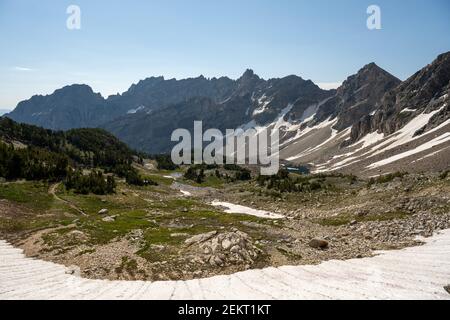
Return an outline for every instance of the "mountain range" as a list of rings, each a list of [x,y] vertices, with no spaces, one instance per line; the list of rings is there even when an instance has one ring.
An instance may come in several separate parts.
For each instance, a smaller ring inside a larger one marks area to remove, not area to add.
[[[0,109],[0,116],[1,116],[5,114],[10,112],[12,110],[4,109]]]
[[[294,75],[266,80],[261,78],[251,70],[247,70],[239,79],[233,80],[226,77],[208,79],[203,77],[180,80],[151,77],[134,84],[124,93],[104,98],[86,85],[73,85],[62,88],[47,96],[34,96],[30,99],[19,103],[14,111],[6,115],[16,121],[59,130],[86,127],[100,127],[106,129],[133,148],[150,153],[168,153],[173,145],[170,139],[171,132],[178,127],[192,130],[194,120],[203,120],[204,128],[217,128],[221,130],[236,128],[276,128],[280,130],[281,143],[280,157],[293,164],[308,165],[313,172],[334,171],[355,172],[369,176],[400,170],[415,171],[448,169],[450,165],[450,52],[438,56],[436,60],[403,82],[371,62],[349,78],[336,90],[323,90],[311,81]]]

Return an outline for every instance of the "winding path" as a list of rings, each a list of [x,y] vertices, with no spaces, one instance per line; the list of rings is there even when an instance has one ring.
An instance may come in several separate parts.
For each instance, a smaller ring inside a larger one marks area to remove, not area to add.
[[[52,185],[51,185],[48,192],[51,195],[57,200],[66,204],[71,208],[76,211],[82,215],[87,216],[87,214],[80,209],[75,205],[69,201],[66,200],[59,197],[56,193],[57,189],[61,183],[56,183]]]
[[[450,284],[450,229],[426,240],[425,245],[401,250],[382,252],[377,257],[342,261],[329,261],[316,266],[289,266],[259,270],[252,270],[225,276],[218,276],[201,280],[156,282],[89,280],[67,274],[64,266],[24,257],[22,250],[13,247],[5,241],[0,241],[0,299],[185,299],[450,299],[450,294],[444,290],[444,286]]]

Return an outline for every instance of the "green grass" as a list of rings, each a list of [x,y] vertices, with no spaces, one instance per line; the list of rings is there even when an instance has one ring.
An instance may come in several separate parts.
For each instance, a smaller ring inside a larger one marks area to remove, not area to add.
[[[115,222],[103,222],[101,216],[97,217],[93,216],[80,219],[77,229],[87,233],[90,237],[90,244],[105,244],[118,237],[122,237],[133,230],[140,229],[146,229],[155,225],[146,218],[146,212],[142,210],[134,210],[125,212],[117,216]]]
[[[13,209],[18,212],[10,218],[0,218],[0,231],[11,233],[34,231],[61,226],[65,226],[71,224],[76,216],[76,212],[61,201],[56,200],[53,196],[48,194],[49,184],[42,182],[18,182],[12,183],[0,184],[0,199],[5,199],[18,204],[18,208]]]
[[[163,185],[170,186],[174,181],[174,179],[165,177],[163,175],[151,174],[145,174],[144,177],[150,179],[155,182],[159,184],[157,185]],[[168,173],[167,175],[169,175]]]
[[[147,244],[163,245],[176,244],[181,243],[183,239],[179,237],[171,237],[171,234],[176,232],[179,233],[184,233],[190,230],[186,228],[182,229],[172,230],[168,228],[164,227],[160,227],[154,228],[147,229],[144,234],[144,238]]]
[[[150,261],[161,261],[176,257],[178,252],[175,248],[183,243],[188,238],[194,235],[200,234],[215,230],[219,230],[222,227],[229,230],[232,226],[237,226],[240,221],[247,220],[241,216],[230,217],[226,214],[212,211],[202,210],[200,211],[190,211],[186,213],[174,213],[167,215],[156,217],[154,220],[158,222],[159,227],[148,228],[144,233],[144,239],[145,243],[142,249],[137,253],[142,257]],[[165,249],[158,251],[151,249],[151,245],[163,245]],[[176,228],[170,228],[169,225],[176,220],[180,227]],[[171,237],[171,233],[186,234],[185,236]]]
[[[223,188],[226,183],[225,181],[213,175],[212,176],[208,173],[205,179],[202,183],[197,183],[194,181],[187,179],[181,178],[180,180],[182,183],[196,187],[204,187],[219,188],[217,189]]]
[[[73,222],[74,218],[72,217],[54,216],[38,217],[32,216],[34,217],[24,217],[16,218],[12,219],[0,218],[0,231],[11,233],[26,232],[31,231],[35,231],[69,225]]]
[[[131,211],[137,209],[148,208],[148,203],[139,196],[135,196],[134,193],[138,193],[142,190],[136,187],[130,191],[123,194],[119,190],[116,194],[103,196],[99,196],[91,194],[87,195],[74,194],[72,191],[68,192],[64,190],[59,190],[58,196],[63,199],[75,205],[84,212],[90,215],[97,215],[101,209],[108,209],[110,215],[119,214],[125,211]]]
[[[219,188],[223,187],[223,186],[225,182],[221,179],[215,176],[207,176],[204,182],[199,185],[203,187],[208,187]]]
[[[150,261],[161,261],[171,259],[177,259],[179,251],[185,240],[191,236],[215,230],[229,231],[235,226],[256,239],[261,239],[265,237],[261,228],[250,227],[241,223],[245,221],[261,224],[273,223],[272,221],[248,215],[222,213],[216,208],[193,198],[175,198],[170,196],[161,201],[159,196],[153,188],[164,190],[165,186],[151,187],[132,187],[119,183],[117,194],[101,196],[93,195],[81,195],[66,190],[62,185],[57,191],[58,197],[73,204],[88,215],[82,216],[67,205],[48,194],[48,185],[44,183],[27,183],[5,184],[0,186],[1,197],[36,210],[36,214],[28,215],[15,219],[0,218],[0,231],[12,232],[25,231],[31,231],[71,225],[71,227],[52,231],[43,236],[45,242],[48,246],[48,250],[57,253],[64,253],[80,245],[92,246],[79,254],[93,253],[96,245],[104,245],[126,236],[134,230],[142,230],[143,236],[140,241],[141,248],[137,254]],[[111,222],[101,221],[106,215],[98,215],[99,209],[108,209],[108,216],[115,215],[115,220]],[[69,232],[75,230],[83,232],[87,238],[70,237]],[[151,245],[164,245],[164,250],[155,250]],[[209,181],[210,185],[216,184],[220,179],[213,177]],[[124,262],[122,271],[127,271],[128,262]],[[173,238],[173,233],[182,234]],[[50,215],[39,215],[43,212]]]
[[[48,194],[48,190],[49,186],[47,183],[37,182],[19,182],[15,183],[0,184],[0,198],[9,200],[13,202],[18,203],[25,206],[30,209],[34,210],[43,211],[51,209],[55,203],[53,196]]]
[[[80,230],[89,234],[91,244],[105,244],[116,238],[122,237],[133,230],[140,229],[144,231],[144,239],[147,244],[166,244],[175,245],[185,240],[183,237],[171,237],[170,233],[185,233],[191,235],[202,233],[223,227],[239,226],[241,221],[250,221],[259,222],[265,220],[247,215],[226,214],[218,211],[213,207],[191,198],[172,198],[161,202],[157,199],[152,198],[153,202],[147,202],[133,195],[138,189],[132,189],[124,195],[120,192],[116,195],[109,196],[77,195],[72,193],[62,192],[59,196],[74,204],[88,214],[88,217],[81,217],[77,227]],[[108,215],[116,215],[115,222],[106,222],[102,221],[103,216],[98,215],[98,211],[104,208],[108,209]],[[175,221],[179,221],[183,225],[194,227],[171,229],[167,227]]]
[[[49,233],[43,234],[42,239],[46,245],[53,247],[57,247],[56,246],[60,247],[63,245],[64,247],[71,246],[76,246],[78,243],[72,239],[66,238],[62,243],[61,239],[70,232],[76,229],[73,227],[71,228],[65,228],[56,230]]]

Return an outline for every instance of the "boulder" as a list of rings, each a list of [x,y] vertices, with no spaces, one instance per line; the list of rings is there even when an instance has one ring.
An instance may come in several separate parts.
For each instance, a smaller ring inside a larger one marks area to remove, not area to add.
[[[108,212],[108,209],[104,209],[106,208],[99,210],[98,213],[99,215],[103,215],[108,214],[109,210]]]
[[[86,236],[87,235],[83,232],[79,230],[74,230],[70,232],[69,231],[68,235],[75,238],[85,238]]]
[[[115,217],[113,216],[109,216],[102,218],[102,221],[105,222],[113,222],[115,221]]]
[[[223,249],[225,250],[229,250],[232,246],[232,241],[231,243],[230,239],[224,239],[221,244]]]
[[[238,264],[253,264],[258,255],[262,251],[253,245],[251,237],[247,234],[236,229],[232,229],[232,232],[212,232],[205,234],[197,235],[185,241],[191,247],[192,253],[195,256],[200,257],[203,262],[215,267],[222,266],[226,266]]]
[[[328,248],[329,244],[328,241],[322,239],[314,238],[309,242],[309,246],[313,248],[320,249],[324,249]]]
[[[235,245],[229,250],[233,253],[239,253],[241,250],[241,248],[237,245]]]
[[[444,290],[448,293],[450,294],[450,285],[448,285],[444,287]]]
[[[212,231],[207,233],[196,235],[190,238],[185,240],[185,244],[190,245],[197,243],[205,242],[213,237],[217,234],[217,231]]]

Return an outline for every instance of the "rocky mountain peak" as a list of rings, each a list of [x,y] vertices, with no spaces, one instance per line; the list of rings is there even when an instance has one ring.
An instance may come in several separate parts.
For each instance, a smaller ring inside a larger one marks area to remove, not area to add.
[[[33,96],[31,99],[20,102],[15,109],[8,116],[17,121],[42,126],[51,129],[67,129],[83,127],[93,127],[97,121],[104,121],[106,112],[106,101],[99,93],[95,93],[90,86],[82,84],[73,84],[54,91],[52,94],[43,96]]]
[[[378,66],[375,62],[372,62],[367,64],[362,68],[361,68],[360,72],[365,71],[375,71],[375,72],[379,70],[384,70]]]
[[[87,97],[85,98],[95,96],[100,97],[102,96],[98,93],[94,93],[93,89],[88,85],[82,84],[73,84],[64,87],[60,89],[55,90],[54,95],[63,95],[68,97],[72,96],[74,97],[76,96]]]
[[[390,86],[394,84],[400,84],[400,80],[391,74],[374,63],[371,63],[366,65],[362,68],[355,74],[351,76],[346,79],[343,84],[338,90],[338,92],[353,91],[363,87],[367,87],[376,84],[384,83]]]
[[[250,82],[253,82],[261,80],[259,76],[255,74],[253,70],[251,69],[247,69],[237,81],[238,83],[242,84],[246,84]]]
[[[261,79],[258,75],[256,75],[252,69],[247,69],[240,78],[236,80],[237,88],[237,89],[233,94],[233,96],[243,96],[250,95],[255,91],[256,91],[258,86],[263,83],[265,83],[265,80]]]
[[[339,131],[343,130],[351,126],[365,116],[377,110],[380,102],[386,93],[399,85],[402,82],[397,78],[374,63],[369,63],[362,68],[355,74],[347,78],[337,90],[335,96],[322,106],[318,113],[318,121],[323,121],[330,117],[338,117],[339,119],[335,127]]]
[[[447,103],[448,108],[450,89],[450,51],[438,56],[433,62],[414,74],[408,79],[385,94],[380,102],[376,113],[372,116],[367,117],[354,125],[351,134],[351,141],[355,141],[362,137],[368,133],[376,131],[389,135],[400,129],[415,117],[419,113],[432,111],[441,108]],[[447,117],[442,115],[447,111],[444,110],[431,119],[430,123],[420,131],[424,132],[428,129],[436,126],[445,121]],[[405,110],[411,110],[408,112],[402,112]]]
[[[443,94],[442,90],[450,84],[450,52],[448,52],[438,56],[433,62],[408,79],[402,84],[399,90],[409,92],[409,99],[413,94],[419,103],[421,103],[439,95]]]
[[[246,69],[246,70],[241,77],[241,79],[252,78],[254,75],[255,77],[255,74],[253,70],[251,69]]]

